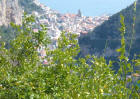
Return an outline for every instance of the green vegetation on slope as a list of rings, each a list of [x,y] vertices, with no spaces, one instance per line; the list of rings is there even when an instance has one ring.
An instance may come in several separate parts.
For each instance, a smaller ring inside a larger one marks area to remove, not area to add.
[[[0,41],[2,41],[6,42],[7,46],[8,48],[9,46],[9,44],[11,40],[15,38],[16,34],[15,35],[15,30],[10,26],[6,27],[8,26],[1,26],[0,29],[0,37],[1,35]]]
[[[128,52],[130,45],[131,39],[132,41],[133,29],[133,19],[135,15],[134,8],[134,6],[132,5],[124,9],[120,12],[116,14],[111,16],[109,19],[110,20],[105,21],[102,25],[98,26],[93,32],[89,33],[85,36],[85,35],[80,38],[79,41],[80,46],[82,51],[81,50],[81,55],[84,56],[88,53],[89,54],[103,55],[105,54],[105,56],[110,57],[116,57],[118,54],[114,51],[121,46],[120,42],[121,38],[119,29],[117,28],[121,26],[120,22],[119,24],[120,18],[120,14],[123,14],[124,18],[125,16],[126,32],[125,36],[126,38],[126,46],[127,52]],[[136,17],[135,28],[135,35],[136,41],[134,38],[133,40],[132,49],[131,47],[130,55],[132,56],[137,53],[138,54],[140,54],[140,27],[140,0],[137,3]],[[105,51],[105,47],[106,45],[106,49]]]
[[[112,60],[107,63],[104,57],[98,57],[93,55],[91,56],[89,55],[84,58],[75,59],[75,58],[79,52],[79,47],[76,35],[62,33],[58,41],[58,47],[54,50],[50,50],[46,48],[46,55],[48,55],[44,57],[39,57],[37,50],[42,46],[48,47],[49,38],[46,33],[47,29],[44,25],[41,25],[41,30],[37,32],[33,32],[32,28],[32,24],[35,20],[32,16],[30,17],[24,16],[23,27],[12,24],[12,26],[18,31],[17,35],[15,39],[11,41],[10,46],[12,46],[8,49],[5,48],[5,43],[0,41],[0,99],[96,99],[130,99],[128,98],[136,99],[140,99],[139,92],[139,87],[134,84],[139,84],[139,78],[135,77],[135,72],[133,68],[140,65],[140,59],[134,59],[131,62],[125,54],[125,39],[124,35],[126,34],[124,30],[125,30],[124,18],[125,17],[121,16],[121,29],[120,27],[121,35],[121,47],[116,51],[120,53],[119,54],[118,61],[116,61],[120,67],[118,72],[116,75],[111,68],[113,64]],[[48,64],[42,64],[41,59],[46,59]],[[131,77],[127,78],[128,72]]]
[[[34,3],[33,4],[33,0],[19,0],[19,3],[20,5],[24,10],[26,12],[29,14],[30,14],[34,11],[36,11],[42,13],[43,11],[41,8]]]

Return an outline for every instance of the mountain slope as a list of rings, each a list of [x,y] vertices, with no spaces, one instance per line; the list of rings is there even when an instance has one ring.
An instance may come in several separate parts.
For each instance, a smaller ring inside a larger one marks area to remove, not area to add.
[[[18,6],[19,8],[14,9],[11,11],[15,12],[19,12],[22,13],[20,17],[14,17],[17,19],[21,19],[22,17],[23,11],[28,13],[29,14],[34,14],[36,17],[36,23],[37,23],[35,27],[34,26],[34,30],[38,31],[37,30],[39,29],[38,24],[44,24],[47,26],[48,30],[47,32],[52,40],[54,48],[56,47],[57,40],[59,37],[61,33],[61,31],[64,31],[74,33],[80,35],[80,34],[84,34],[88,33],[88,32],[93,30],[95,27],[99,25],[103,22],[108,19],[109,16],[105,15],[98,17],[92,18],[94,17],[83,16],[80,10],[80,15],[78,14],[71,14],[69,13],[63,14],[48,7],[43,4],[42,4],[37,0],[14,0]],[[14,38],[15,33],[13,33],[12,29],[9,25],[11,21],[10,20],[6,27],[5,27],[5,24],[2,24],[0,25],[2,26],[0,30],[0,36],[2,36],[2,40],[1,38],[0,40],[5,41],[9,41]],[[12,2],[9,2],[9,4],[11,4],[14,8],[14,4],[12,4]],[[23,9],[21,11],[17,10],[19,9]],[[12,17],[12,15],[10,12],[10,16]],[[1,4],[0,7],[3,5],[0,3]],[[3,14],[2,16],[4,16]],[[9,19],[8,17],[7,19]]]
[[[1,0],[0,3],[0,38],[1,36],[0,41],[2,41],[11,42],[9,41],[15,37],[15,34],[12,27],[9,25],[12,21],[13,22],[17,24],[21,24],[22,22],[23,11],[29,14],[32,14],[32,12],[37,11],[35,12],[42,13],[43,13],[43,11],[41,7],[35,4],[35,1],[37,0],[11,0],[13,1],[9,0]]]
[[[134,13],[133,9],[134,7],[135,6],[131,5],[130,6],[125,9],[124,9],[118,13],[110,17],[109,20],[106,21],[101,25],[95,28],[94,31],[93,31],[89,33],[85,36],[81,36],[80,40],[79,38],[79,42],[81,49],[81,56],[85,56],[87,54],[95,54],[101,56],[99,55],[104,55],[108,57],[113,57],[118,55],[115,50],[120,47],[120,33],[119,28],[121,27],[120,24],[120,14],[123,14],[125,18],[126,30],[126,35],[125,35],[127,43],[127,53],[130,46],[130,41],[132,38],[132,31],[133,17]],[[135,28],[136,34],[135,36],[136,40],[133,40],[133,43],[132,48],[130,52],[130,53],[132,57],[134,53],[139,54],[140,54],[140,27],[140,0],[137,3],[136,20],[136,24]]]
[[[0,3],[0,27],[2,25],[6,25],[6,27],[9,23],[10,25],[10,22],[13,22],[17,24],[21,24],[22,16],[22,11],[18,3],[18,0],[11,0],[13,1],[9,0],[1,0]]]
[[[30,14],[34,11],[36,11],[42,13],[43,13],[43,12],[42,8],[35,4],[35,1],[37,0],[19,0],[19,4],[22,8],[24,11],[24,12],[28,12],[26,13]]]

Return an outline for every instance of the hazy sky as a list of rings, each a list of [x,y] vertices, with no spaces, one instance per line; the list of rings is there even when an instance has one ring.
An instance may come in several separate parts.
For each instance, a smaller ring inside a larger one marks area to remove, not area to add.
[[[80,9],[83,14],[83,15],[88,16],[99,16],[103,14],[113,14],[119,11],[124,8],[125,8],[129,5],[133,3],[136,0],[38,0],[42,3],[48,6],[53,9],[58,11],[62,13],[68,13],[66,12],[73,13],[77,13],[77,10]]]

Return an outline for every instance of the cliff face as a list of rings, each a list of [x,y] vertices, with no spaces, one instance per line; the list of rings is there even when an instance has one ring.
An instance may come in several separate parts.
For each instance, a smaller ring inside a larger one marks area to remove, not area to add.
[[[14,22],[16,24],[21,24],[22,20],[22,11],[19,5],[18,0],[0,0],[0,26],[3,25],[7,26],[8,24],[9,26],[10,22]]]

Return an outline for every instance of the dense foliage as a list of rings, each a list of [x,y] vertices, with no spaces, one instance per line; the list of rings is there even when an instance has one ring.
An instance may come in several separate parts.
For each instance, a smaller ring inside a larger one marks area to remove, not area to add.
[[[15,30],[16,29],[14,29],[10,26],[0,26],[0,41],[2,41],[6,42],[6,47],[9,47],[10,40],[14,39],[16,35]]]
[[[121,29],[120,27],[121,35],[121,48],[117,50],[120,54],[119,61],[117,61],[120,67],[119,71],[116,75],[111,68],[113,62],[110,60],[108,64],[104,58],[104,57],[89,56],[89,55],[84,58],[75,59],[79,52],[78,40],[76,40],[76,36],[69,33],[67,34],[63,32],[60,37],[58,41],[58,47],[54,50],[49,50],[47,46],[49,43],[49,38],[46,33],[47,29],[44,25],[41,25],[41,30],[37,32],[33,32],[32,25],[35,21],[33,17],[24,16],[23,24],[22,28],[20,25],[11,24],[18,32],[16,38],[10,42],[10,46],[12,46],[8,49],[5,48],[5,43],[1,41],[0,50],[0,99],[64,99],[120,99],[139,98],[139,89],[137,85],[138,79],[134,79],[136,78],[134,74],[135,73],[134,68],[137,64],[138,67],[140,64],[140,59],[133,59],[131,62],[125,54],[125,29],[124,18],[125,17],[121,16]],[[42,64],[41,59],[38,54],[37,50],[42,46],[46,47],[46,54],[47,56],[42,59],[47,59],[48,63],[46,64]],[[130,74],[131,78],[127,78],[127,74]]]

